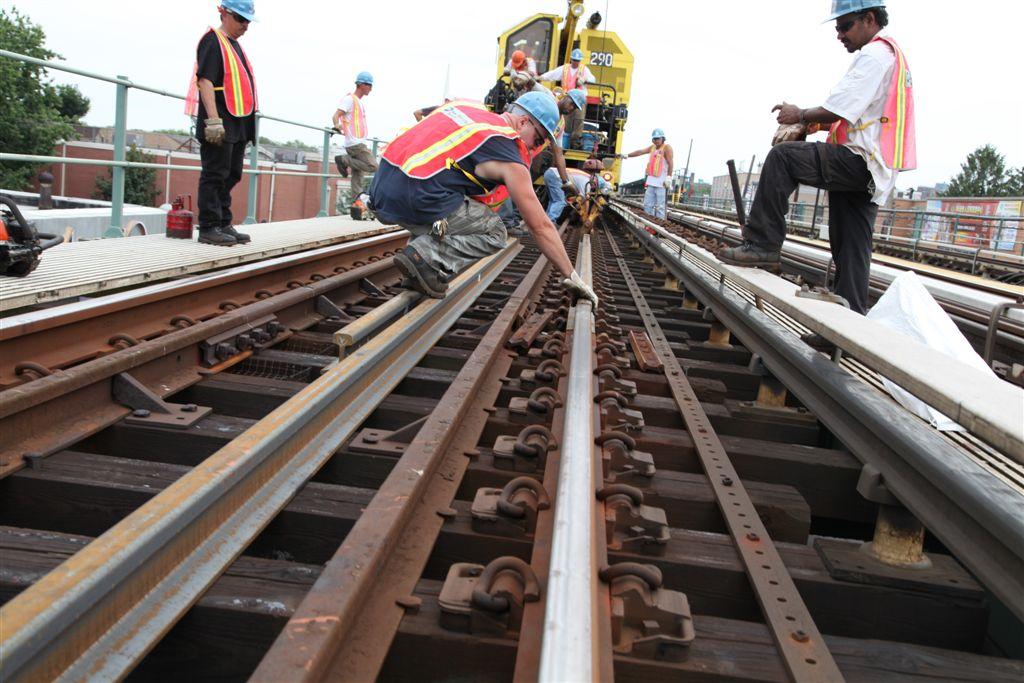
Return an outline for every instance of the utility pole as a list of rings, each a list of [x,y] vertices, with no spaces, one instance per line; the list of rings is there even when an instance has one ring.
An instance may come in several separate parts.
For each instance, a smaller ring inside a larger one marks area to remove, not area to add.
[[[693,143],[693,139],[691,137],[689,144],[689,148],[686,163],[684,170],[683,179],[685,185],[688,178],[688,172],[691,156]]]
[[[742,198],[745,201],[747,194],[747,190],[749,186],[750,179],[755,161],[756,157],[756,154],[752,156],[752,157],[745,180]]]

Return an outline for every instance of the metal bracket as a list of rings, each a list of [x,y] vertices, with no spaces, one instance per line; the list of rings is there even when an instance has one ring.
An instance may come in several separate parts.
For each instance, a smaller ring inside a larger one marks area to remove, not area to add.
[[[314,308],[316,313],[329,319],[333,319],[345,323],[354,321],[356,319],[347,313],[324,295],[320,295],[315,300]]]
[[[670,534],[666,515],[663,509],[642,504],[643,494],[639,489],[621,484],[612,484],[598,492],[598,497],[605,501],[605,523],[609,549],[640,553],[650,555],[665,555]]]
[[[654,566],[620,563],[604,569],[600,576],[610,583],[613,648],[615,652],[655,660],[680,662],[687,658],[689,647],[696,635],[688,600],[684,593],[661,587],[661,574]],[[651,578],[657,578],[655,584],[651,586]]]
[[[849,302],[843,297],[827,290],[820,286],[812,288],[804,283],[796,294],[797,298],[805,298],[839,304],[849,309],[850,307]]]
[[[184,404],[168,403],[132,376],[125,372],[115,375],[112,379],[111,397],[118,403],[132,409],[132,413],[124,419],[128,424],[141,424],[182,429],[188,428],[212,412],[212,408],[198,406],[194,404]]]
[[[268,315],[231,329],[213,336],[200,343],[200,350],[203,361],[206,365],[212,367],[237,355],[247,350],[264,348],[285,329],[273,315]]]
[[[550,508],[550,500],[546,491],[538,480],[528,477],[517,477],[509,482],[504,488],[481,488],[477,490],[471,509],[472,525],[475,532],[517,538],[522,538],[535,532],[538,511]]]
[[[479,635],[506,636],[509,631],[518,631],[521,625],[523,606],[526,602],[538,601],[540,594],[539,582],[531,567],[520,559],[512,557],[499,557],[486,566],[467,563],[456,563],[451,566],[438,598],[441,626],[445,629]]]
[[[390,298],[389,295],[367,278],[362,278],[359,283],[359,289],[368,295],[385,299]]]

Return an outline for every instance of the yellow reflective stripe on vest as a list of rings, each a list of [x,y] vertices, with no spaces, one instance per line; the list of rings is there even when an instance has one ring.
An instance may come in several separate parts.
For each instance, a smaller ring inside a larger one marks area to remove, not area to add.
[[[233,87],[233,97],[235,105],[234,110],[240,112],[245,111],[244,99],[239,69],[242,68],[238,61],[237,56],[227,39],[216,27],[214,31],[228,60],[230,67],[230,74],[225,74],[225,78],[230,76]]]
[[[894,48],[897,60],[898,76],[896,122],[896,133],[893,166],[897,168],[902,168],[904,163],[904,139],[906,124],[906,76],[907,72],[905,60],[901,49]]]
[[[516,135],[515,131],[509,127],[498,127],[487,123],[478,122],[463,126],[449,135],[409,158],[402,164],[401,169],[407,174],[411,174],[412,169],[420,166],[452,149],[476,133],[483,131],[492,130],[503,134]]]

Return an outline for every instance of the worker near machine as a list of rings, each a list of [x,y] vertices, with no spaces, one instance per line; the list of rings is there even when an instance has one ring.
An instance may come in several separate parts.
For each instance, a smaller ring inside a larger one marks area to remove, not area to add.
[[[650,215],[662,219],[666,219],[666,207],[667,183],[672,174],[673,168],[673,151],[670,145],[666,144],[665,132],[660,128],[655,128],[652,133],[652,142],[650,146],[620,156],[624,159],[648,154],[648,161],[646,169],[645,192],[643,210]]]
[[[223,246],[251,242],[250,236],[234,229],[231,205],[231,189],[241,180],[246,144],[255,142],[255,112],[258,106],[256,88],[251,64],[238,41],[255,18],[253,0],[223,0],[218,8],[221,20],[220,27],[208,30],[198,42],[195,71],[186,100],[186,113],[196,117],[196,136],[200,143],[201,170],[198,187],[198,242]]]
[[[507,197],[516,202],[540,250],[564,277],[563,287],[597,304],[597,296],[575,271],[554,225],[547,217],[534,192],[529,170],[530,150],[550,141],[559,118],[557,105],[549,93],[528,93],[512,104],[501,115],[488,111],[483,105],[456,101],[445,105],[390,142],[371,189],[371,204],[381,221],[400,225],[414,234],[412,241],[394,256],[394,262],[412,288],[430,297],[444,298],[450,280],[472,263],[503,248],[507,240],[506,230],[493,208]]]
[[[889,21],[885,3],[877,0],[833,0],[829,21],[834,20],[838,39],[849,53],[856,55],[847,73],[820,106],[806,109],[784,102],[774,107],[779,124],[803,124],[809,132],[829,127],[828,142],[783,142],[773,147],[766,158],[750,212],[742,231],[744,242],[739,246],[721,250],[718,255],[723,262],[742,266],[777,267],[786,233],[785,216],[789,198],[800,183],[829,191],[829,238],[836,269],[835,292],[847,300],[852,310],[864,314],[867,310],[873,227],[878,208],[887,202],[895,187],[898,171],[916,168],[916,150],[912,80],[906,58],[893,39],[879,34]]]
[[[560,66],[539,76],[538,81],[558,82],[566,93],[576,89],[581,89],[585,97],[587,84],[595,82],[595,78],[586,65],[582,65],[583,52],[578,48],[572,50],[569,63]],[[582,145],[582,138],[585,114],[585,105],[575,112],[567,122],[570,133],[570,149],[580,149]]]
[[[354,91],[343,97],[333,117],[333,128],[344,136],[345,153],[337,156],[335,160],[340,173],[344,177],[351,175],[350,188],[353,205],[361,201],[360,196],[363,192],[363,184],[364,174],[377,172],[378,166],[377,162],[367,145],[368,131],[366,113],[361,100],[372,92],[374,78],[368,71],[362,71],[356,75]]]
[[[504,71],[505,75],[510,75],[514,72],[524,72],[536,78],[538,74],[535,60],[527,57],[525,51],[516,49],[511,55],[505,67]]]
[[[600,174],[591,171],[586,164],[583,169],[569,168],[567,172],[570,183],[580,197],[585,197],[591,192],[595,191],[607,197],[611,191],[611,186]],[[552,199],[548,206],[547,212],[552,221],[556,223],[562,218],[568,205],[564,192],[559,200]],[[590,159],[587,163],[595,161],[601,163],[596,159]]]
[[[552,221],[556,221],[566,206],[566,194],[579,194],[577,187],[572,183],[568,174],[561,145],[562,134],[566,125],[566,121],[585,108],[586,102],[584,90],[574,89],[563,95],[558,101],[558,109],[561,116],[550,146],[550,152],[552,156],[552,163],[544,172],[544,180],[547,188],[549,200],[547,214]]]

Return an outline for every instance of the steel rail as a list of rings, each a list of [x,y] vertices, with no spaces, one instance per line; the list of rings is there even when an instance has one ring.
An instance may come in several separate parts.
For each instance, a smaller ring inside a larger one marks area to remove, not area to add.
[[[65,680],[113,680],[127,674],[350,435],[513,258],[518,248],[512,241],[502,250],[474,265],[454,281],[446,298],[424,302],[399,324],[387,329],[318,379],[2,608],[0,616],[5,628],[0,645],[0,673],[7,680],[34,680],[60,677]]]
[[[655,351],[662,362],[663,373],[695,448],[731,537],[744,566],[773,638],[788,671],[795,681],[837,682],[844,679],[781,557],[722,443],[714,429],[660,325],[616,243],[606,234],[607,241]]]
[[[116,350],[109,343],[112,334],[121,333],[140,340],[149,340],[179,329],[174,318],[184,324],[223,314],[222,302],[243,302],[278,294],[295,288],[295,283],[325,278],[389,256],[405,243],[407,235],[403,230],[378,235],[297,253],[293,253],[217,271],[150,285],[105,296],[0,318],[0,387],[25,383],[15,372],[16,363],[32,361],[52,370],[65,368]]]
[[[594,440],[594,310],[589,300],[580,299],[572,309],[567,330],[571,337],[557,487],[554,499],[554,520],[550,565],[544,596],[545,604],[543,635],[538,679],[543,683],[596,680],[601,669],[598,660],[611,654],[600,650],[597,597],[600,581],[599,577],[597,529],[593,512],[598,481]],[[592,281],[591,235],[583,235],[579,249],[576,269],[589,285]]]
[[[443,514],[451,503],[469,462],[465,451],[474,448],[487,419],[482,393],[493,390],[512,360],[501,351],[550,271],[547,258],[541,255],[514,290],[475,349],[357,521],[249,680],[257,682],[340,680],[376,680],[405,610],[401,604],[414,605],[409,599],[444,523]]]
[[[67,447],[124,417],[131,409],[114,402],[112,395],[112,379],[120,373],[128,372],[162,396],[169,395],[199,381],[209,370],[202,365],[196,345],[220,333],[245,326],[266,317],[300,309],[313,315],[314,302],[318,296],[329,294],[342,287],[357,285],[361,279],[393,269],[392,259],[386,258],[338,275],[304,285],[213,318],[85,363],[0,392],[0,431],[5,437],[0,446],[0,479],[24,467],[23,455],[29,453],[45,456]],[[62,415],[60,429],[54,429],[53,415]]]
[[[1024,497],[1008,483],[965,455],[962,450],[915,416],[893,408],[892,401],[797,338],[755,304],[726,287],[721,276],[704,271],[688,246],[661,238],[634,224],[643,220],[635,216],[632,221],[619,209],[613,209],[635,235],[697,299],[714,309],[716,317],[753,353],[759,355],[769,371],[806,405],[810,407],[817,417],[861,462],[874,466],[882,475],[889,489],[969,570],[1019,618],[1024,618]]]

